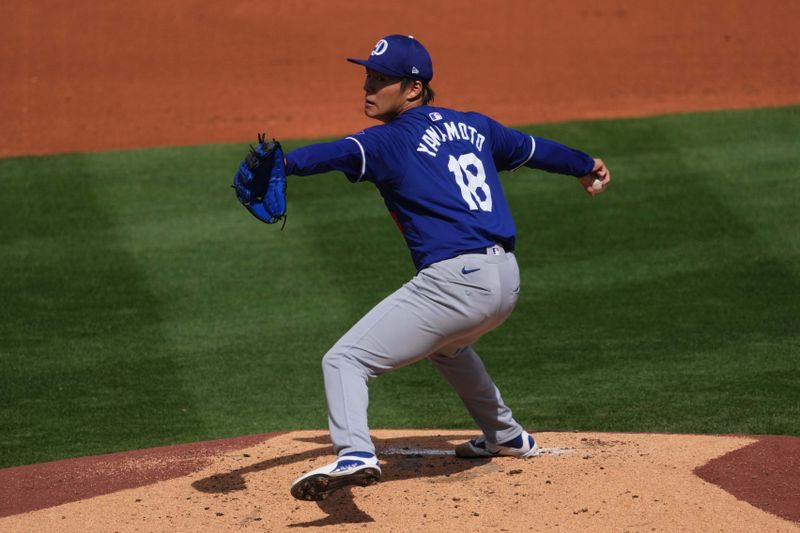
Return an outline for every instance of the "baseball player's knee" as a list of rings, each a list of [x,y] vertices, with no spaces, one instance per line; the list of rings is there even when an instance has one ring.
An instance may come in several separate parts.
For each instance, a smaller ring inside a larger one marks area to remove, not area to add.
[[[334,347],[322,357],[322,366],[323,372],[359,371],[359,373],[366,374],[366,367],[358,361],[358,358],[354,357],[351,353],[346,350],[338,349]]]
[[[340,367],[342,357],[338,352],[328,351],[323,357],[321,362],[323,371],[332,370],[336,370]]]

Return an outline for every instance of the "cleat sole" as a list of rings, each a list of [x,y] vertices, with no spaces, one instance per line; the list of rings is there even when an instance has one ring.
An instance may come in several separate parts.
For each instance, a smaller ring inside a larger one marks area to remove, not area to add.
[[[291,487],[291,495],[297,499],[308,501],[320,501],[325,499],[334,492],[346,486],[355,485],[366,487],[375,484],[380,480],[381,474],[380,470],[376,468],[368,467],[351,474],[337,476],[333,476],[326,474],[318,474],[310,476],[299,481]]]

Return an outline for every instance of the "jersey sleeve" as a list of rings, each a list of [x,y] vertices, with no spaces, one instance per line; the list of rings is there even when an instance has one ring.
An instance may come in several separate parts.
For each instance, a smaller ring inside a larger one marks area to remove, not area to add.
[[[529,162],[533,155],[533,149],[531,136],[504,126],[489,117],[483,116],[487,123],[489,132],[492,154],[496,167],[499,171],[506,170],[515,170]]]
[[[548,172],[556,173],[578,177],[584,176],[590,173],[594,167],[594,159],[586,153],[549,139],[538,137],[531,137],[534,144],[533,157],[524,165],[531,168],[544,170]]]
[[[498,170],[509,170],[514,171],[522,166],[551,172],[579,177],[588,174],[594,166],[594,159],[585,153],[549,139],[532,136],[504,126],[490,118],[486,117],[492,137],[491,147],[493,156]]]
[[[386,173],[383,168],[382,147],[385,135],[373,128],[369,129],[336,141],[311,145],[294,150],[286,156],[287,163],[286,170],[287,174],[303,176],[333,171],[342,171],[351,182],[370,181],[374,182]]]
[[[352,181],[359,181],[364,176],[364,157],[363,150],[358,143],[348,138],[337,141],[315,144],[299,148],[286,154],[286,175],[305,176],[333,171],[341,171]]]

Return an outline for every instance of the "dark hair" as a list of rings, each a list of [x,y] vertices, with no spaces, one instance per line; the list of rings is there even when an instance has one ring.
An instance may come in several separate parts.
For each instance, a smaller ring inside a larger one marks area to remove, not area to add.
[[[408,88],[415,81],[420,81],[422,84],[422,92],[420,93],[422,102],[423,105],[427,105],[433,101],[435,97],[435,93],[428,83],[424,81],[417,78],[409,77],[404,77],[401,81],[401,89],[404,90]]]

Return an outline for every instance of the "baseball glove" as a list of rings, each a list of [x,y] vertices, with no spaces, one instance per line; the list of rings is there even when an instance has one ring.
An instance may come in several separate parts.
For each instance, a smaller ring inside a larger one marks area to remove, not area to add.
[[[287,184],[284,166],[284,157],[280,143],[274,140],[266,142],[264,132],[258,135],[258,145],[254,148],[251,144],[250,151],[240,165],[234,176],[233,183],[237,199],[251,214],[263,222],[273,224],[283,219],[285,225],[286,213],[286,194]]]

